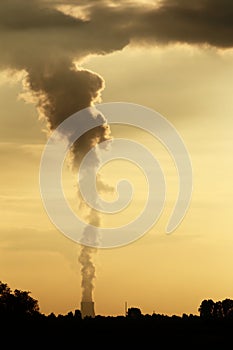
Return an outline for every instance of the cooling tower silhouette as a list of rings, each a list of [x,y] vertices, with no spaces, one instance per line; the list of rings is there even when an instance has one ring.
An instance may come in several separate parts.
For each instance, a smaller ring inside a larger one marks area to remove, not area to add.
[[[94,302],[90,301],[92,302],[87,301],[89,302],[82,301],[84,302],[81,302],[81,312],[82,318],[87,317],[95,317],[94,304]]]

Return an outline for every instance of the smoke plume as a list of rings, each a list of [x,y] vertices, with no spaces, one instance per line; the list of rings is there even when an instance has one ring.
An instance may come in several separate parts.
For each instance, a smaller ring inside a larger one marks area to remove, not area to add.
[[[75,168],[78,168],[84,156],[89,152],[89,159],[83,168],[79,179],[79,183],[82,184],[85,189],[85,199],[89,199],[92,198],[95,208],[99,207],[97,194],[95,198],[95,195],[91,189],[92,179],[96,177],[96,187],[101,191],[112,191],[112,188],[104,183],[100,178],[95,176],[100,162],[98,146],[102,141],[111,141],[110,129],[103,115],[96,111],[97,115],[96,119],[102,119],[102,125],[94,128],[82,135],[74,144],[72,150],[74,156],[73,161]],[[81,265],[82,283],[82,302],[81,304],[84,308],[83,312],[86,313],[84,305],[91,305],[86,303],[93,302],[93,293],[95,273],[95,266],[92,259],[93,253],[95,253],[98,246],[99,240],[100,239],[98,229],[101,220],[100,213],[96,210],[87,206],[85,201],[82,197],[82,195],[78,189],[78,196],[80,200],[80,208],[84,207],[87,213],[86,218],[88,223],[82,234],[81,242],[87,243],[81,247],[81,251],[79,257],[79,261]],[[91,109],[92,114],[95,118],[95,110]]]
[[[89,302],[93,301],[94,277],[95,279],[95,266],[92,260],[92,255],[96,252],[95,248],[83,245],[79,256],[79,261],[81,265],[82,283],[82,302]],[[83,236],[87,240],[93,245],[98,245],[98,226],[100,223],[100,218],[98,214],[92,210],[90,212],[90,224],[96,227],[87,225],[83,232]]]

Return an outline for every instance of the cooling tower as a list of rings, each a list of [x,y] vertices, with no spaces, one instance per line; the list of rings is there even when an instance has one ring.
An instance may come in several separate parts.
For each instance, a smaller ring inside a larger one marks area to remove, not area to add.
[[[94,304],[94,302],[88,302],[82,301],[81,304],[81,312],[82,318],[87,317],[95,317]]]

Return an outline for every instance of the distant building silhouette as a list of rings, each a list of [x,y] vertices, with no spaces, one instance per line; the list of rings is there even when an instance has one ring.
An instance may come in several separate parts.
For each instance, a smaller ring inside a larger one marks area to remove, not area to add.
[[[94,302],[88,302],[82,301],[81,304],[81,312],[82,318],[87,317],[95,317],[94,304]]]

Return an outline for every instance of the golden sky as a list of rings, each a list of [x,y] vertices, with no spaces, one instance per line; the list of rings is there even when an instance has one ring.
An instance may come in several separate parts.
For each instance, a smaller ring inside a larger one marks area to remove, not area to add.
[[[178,15],[183,27],[181,13],[186,19],[195,6],[186,6],[184,2],[166,1],[163,13],[145,9],[138,1],[127,2],[115,13],[108,11],[110,2],[94,2],[90,8],[82,1],[83,7],[90,19],[90,30],[79,29],[80,24],[73,28],[68,22],[57,30],[61,40],[53,41],[53,32],[48,32],[55,47],[47,48],[41,32],[54,25],[46,17],[38,18],[36,8],[45,2],[34,1],[28,12],[34,13],[35,24],[27,22],[29,27],[22,29],[23,13],[19,13],[14,29],[10,20],[1,27],[5,51],[1,62],[0,90],[1,125],[0,132],[0,203],[1,211],[0,234],[0,279],[11,287],[30,291],[37,300],[43,313],[63,313],[80,308],[81,288],[80,266],[78,259],[80,245],[70,240],[55,228],[46,213],[41,200],[39,184],[39,170],[41,155],[47,139],[46,133],[42,131],[46,124],[38,120],[38,112],[34,103],[18,97],[23,93],[22,76],[38,67],[38,76],[49,74],[53,60],[58,66],[56,55],[61,55],[65,61],[70,57],[84,68],[96,72],[105,79],[105,88],[102,94],[102,102],[129,102],[148,107],[158,112],[170,121],[180,134],[190,154],[193,170],[193,192],[190,207],[181,224],[170,236],[165,233],[165,228],[176,198],[177,188],[177,176],[175,167],[165,148],[159,142],[143,132],[122,127],[112,127],[113,137],[126,137],[134,139],[150,148],[164,169],[167,188],[167,198],[163,212],[157,223],[140,239],[126,246],[112,249],[99,249],[93,257],[96,268],[94,295],[96,314],[115,315],[123,314],[125,301],[131,306],[140,307],[143,313],[156,312],[166,314],[198,313],[198,307],[204,298],[219,300],[233,297],[233,284],[229,278],[233,265],[232,253],[233,245],[232,231],[233,189],[232,185],[233,167],[232,161],[233,141],[232,98],[233,60],[232,39],[217,15],[217,1],[213,1],[212,7],[203,8],[203,22],[199,24],[200,32],[191,31],[191,23],[185,35],[175,20],[166,31],[166,11],[173,11],[175,19]],[[110,220],[120,223],[134,216],[145,199],[146,183],[140,171],[131,164],[125,165],[120,162],[107,165],[102,174],[114,185],[119,177],[125,176],[135,183],[135,200],[127,212]],[[127,11],[131,8],[135,16],[135,21],[125,26],[125,32],[118,31],[114,21],[116,15],[123,27]],[[104,38],[104,30],[94,34],[93,30],[103,18],[111,29]],[[67,192],[71,197],[73,185],[70,172],[65,170]],[[34,36],[42,40],[44,47],[38,47],[38,52],[30,52]],[[76,29],[79,35],[66,41],[66,36]],[[161,27],[152,26],[154,18],[161,20]],[[208,27],[208,18],[215,18],[214,27]],[[11,0],[5,10],[10,11],[15,2]],[[64,19],[54,17],[54,24]],[[26,50],[27,58],[20,52],[22,48]],[[82,47],[78,51],[75,38]],[[89,41],[91,32],[96,37]],[[59,2],[50,1],[52,7]],[[190,22],[195,23],[195,14]],[[31,84],[40,81],[31,79]],[[12,75],[12,69],[19,73]],[[15,44],[14,51],[9,45]],[[22,11],[26,3],[22,1]],[[41,65],[47,68],[40,71]],[[46,62],[44,55],[49,55]],[[21,48],[18,39],[23,43]]]

